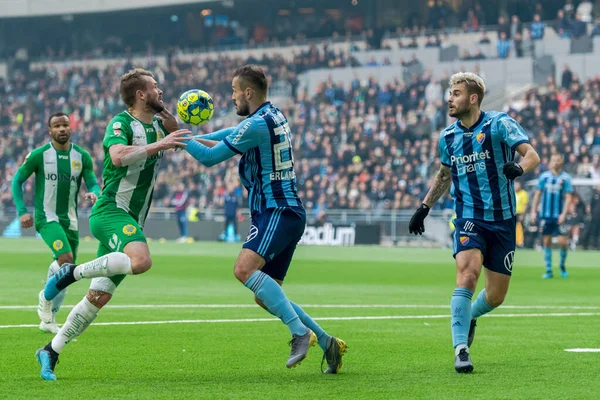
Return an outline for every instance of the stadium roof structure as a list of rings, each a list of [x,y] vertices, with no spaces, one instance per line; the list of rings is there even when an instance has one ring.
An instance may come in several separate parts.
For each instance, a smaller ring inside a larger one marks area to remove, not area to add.
[[[118,0],[0,0],[0,18],[13,17],[43,16],[48,15],[74,14],[104,12],[107,12],[156,7],[162,7],[195,3],[215,3],[215,0],[130,0],[126,1]],[[230,4],[234,1],[229,0]],[[224,4],[228,2],[224,0]]]

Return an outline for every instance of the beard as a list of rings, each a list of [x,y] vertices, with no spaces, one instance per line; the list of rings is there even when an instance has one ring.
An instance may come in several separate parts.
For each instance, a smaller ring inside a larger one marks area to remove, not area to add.
[[[250,113],[249,106],[248,104],[244,102],[245,103],[236,104],[237,110],[236,109],[236,114],[240,116],[248,116]]]
[[[58,143],[62,145],[68,142],[70,138],[70,134],[66,134],[62,135],[61,134],[57,134],[52,136],[54,140]]]
[[[147,103],[147,107],[155,113],[158,113],[162,112],[165,108],[163,104],[156,98],[157,99],[149,99]]]
[[[452,112],[449,108],[449,116],[460,120],[460,119],[466,115],[468,115],[469,111],[470,111],[468,107],[466,107],[454,106]]]

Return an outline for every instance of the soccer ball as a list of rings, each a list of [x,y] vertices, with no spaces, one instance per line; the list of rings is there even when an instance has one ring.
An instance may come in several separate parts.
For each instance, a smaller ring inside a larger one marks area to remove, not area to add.
[[[180,96],[177,106],[177,111],[178,115],[182,121],[191,125],[201,125],[206,123],[212,118],[214,111],[214,105],[213,100],[209,94],[201,90],[195,89],[187,91]]]

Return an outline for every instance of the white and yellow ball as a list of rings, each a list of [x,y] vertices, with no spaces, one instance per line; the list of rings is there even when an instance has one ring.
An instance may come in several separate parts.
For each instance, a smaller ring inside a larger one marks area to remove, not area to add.
[[[192,125],[203,125],[211,119],[214,113],[214,105],[213,100],[209,94],[201,90],[195,89],[187,91],[180,96],[177,106],[177,112],[180,119],[185,123]]]

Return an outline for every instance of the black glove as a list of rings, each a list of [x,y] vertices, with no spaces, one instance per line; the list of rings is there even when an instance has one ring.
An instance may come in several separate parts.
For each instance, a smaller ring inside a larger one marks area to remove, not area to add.
[[[424,220],[427,216],[430,209],[427,205],[423,204],[415,211],[409,223],[409,231],[411,234],[420,235],[425,231],[424,224]]]
[[[520,176],[522,176],[524,172],[521,166],[513,161],[504,164],[503,168],[503,172],[506,177],[511,180],[513,180]]]

